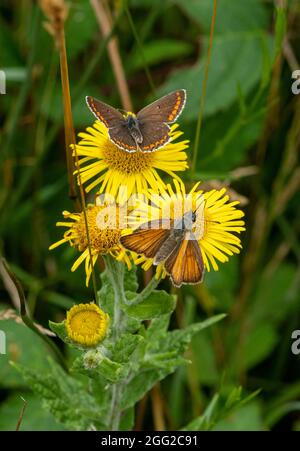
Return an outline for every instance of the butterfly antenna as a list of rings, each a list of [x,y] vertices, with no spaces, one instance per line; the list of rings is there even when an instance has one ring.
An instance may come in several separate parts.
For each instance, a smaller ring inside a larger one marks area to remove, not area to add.
[[[126,110],[122,109],[118,109],[118,111],[122,113],[123,115],[127,115],[128,112]]]

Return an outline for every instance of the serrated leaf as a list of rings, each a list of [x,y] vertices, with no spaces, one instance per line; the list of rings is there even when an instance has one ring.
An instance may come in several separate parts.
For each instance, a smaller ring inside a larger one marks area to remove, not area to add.
[[[169,372],[166,370],[150,370],[139,373],[135,376],[128,382],[126,386],[126,390],[123,395],[121,403],[121,408],[124,410],[133,406],[160,380],[164,378]]]
[[[125,264],[124,266],[124,289],[125,291],[136,292],[138,288],[138,283],[137,276],[136,272],[137,270],[136,266],[131,266],[133,267],[129,270]]]
[[[128,370],[125,366],[119,363],[115,362],[104,356],[102,356],[95,368],[88,368],[84,360],[84,356],[81,356],[75,360],[72,366],[71,370],[75,372],[79,372],[87,376],[95,379],[101,377],[112,383],[116,383],[123,379],[127,376]]]
[[[176,303],[176,296],[171,295],[164,291],[154,290],[148,297],[138,304],[134,305],[125,306],[125,310],[127,314],[131,317],[141,320],[153,319],[172,312],[174,310]]]
[[[47,374],[35,371],[20,365],[12,364],[22,375],[32,390],[42,399],[44,407],[53,414],[55,418],[69,429],[74,430],[86,430],[96,423],[97,427],[105,427],[103,421],[106,413],[99,408],[94,399],[88,392],[86,388],[82,383],[63,372],[62,370],[53,360],[49,359],[49,366]]]
[[[138,346],[144,339],[142,336],[137,334],[133,335],[128,333],[124,333],[117,342],[113,343],[109,343],[105,346],[110,352],[111,357],[114,361],[118,362],[123,363],[127,362]]]
[[[67,332],[65,326],[65,321],[58,323],[54,323],[56,322],[49,321],[49,326],[52,331],[63,341],[68,343],[70,340],[68,339]]]
[[[161,352],[163,351],[176,350],[180,353],[183,353],[186,349],[192,338],[195,334],[208,327],[223,319],[227,315],[223,314],[219,314],[212,317],[202,322],[197,323],[189,325],[184,329],[175,330],[167,333],[160,341],[158,346]],[[150,347],[154,346],[150,341]]]
[[[105,269],[105,271],[101,273],[101,276],[102,286],[98,293],[98,298],[100,302],[101,307],[109,316],[112,322],[114,315],[114,301],[115,303],[113,287],[111,285],[108,275],[107,271]]]

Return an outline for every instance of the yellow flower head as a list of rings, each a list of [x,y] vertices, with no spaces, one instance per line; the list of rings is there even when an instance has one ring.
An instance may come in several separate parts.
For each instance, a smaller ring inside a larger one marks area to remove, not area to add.
[[[88,303],[75,305],[67,312],[67,314],[65,325],[68,337],[73,341],[84,346],[91,347],[97,345],[105,338],[109,323],[109,316],[94,303]]]
[[[86,229],[84,213],[70,213],[64,210],[63,217],[71,221],[57,222],[56,225],[68,228],[61,240],[51,245],[49,249],[51,250],[64,243],[67,243],[82,253],[72,266],[71,271],[75,271],[82,262],[85,261],[86,281],[86,285],[88,285],[92,270],[100,254],[110,254],[118,260],[125,262],[130,270],[131,266],[129,255],[122,247],[119,243],[121,232],[119,221],[119,208],[114,204],[109,204],[103,203],[103,205],[89,205],[86,210],[86,216],[88,228],[88,236]],[[90,253],[91,251],[92,265],[90,261]],[[90,242],[90,251],[88,245]]]
[[[79,168],[81,177],[81,181],[86,187],[87,193],[95,187],[98,187],[98,193],[108,193],[122,201],[129,197],[134,193],[140,193],[149,187],[155,190],[166,186],[158,173],[158,169],[176,178],[175,172],[179,171],[183,171],[188,167],[187,162],[187,156],[184,150],[188,147],[188,140],[175,142],[183,133],[177,130],[178,124],[171,125],[171,141],[159,150],[149,153],[137,152],[129,153],[117,147],[109,138],[107,129],[100,121],[96,121],[92,127],[88,127],[86,131],[78,134],[82,139],[76,146],[76,151],[79,158]],[[122,185],[123,189],[122,194],[118,191]]]
[[[129,225],[132,226],[121,234],[124,236],[147,222],[159,219],[167,219],[174,223],[177,219],[182,218],[186,212],[191,211],[196,212],[196,218],[193,230],[199,244],[205,268],[210,271],[211,267],[215,270],[219,269],[217,261],[224,263],[228,261],[229,257],[240,252],[241,246],[240,238],[235,235],[235,234],[245,230],[244,226],[245,224],[241,218],[245,215],[242,211],[236,208],[238,201],[230,202],[225,188],[218,190],[212,190],[208,192],[197,190],[199,183],[195,184],[190,192],[186,194],[184,184],[173,179],[175,190],[169,185],[160,191],[160,195],[151,190],[145,195],[146,199],[140,202],[138,208],[132,211],[129,217]],[[142,263],[145,270],[151,266],[153,260],[141,256],[134,260],[136,264]],[[163,264],[158,265],[156,275],[160,277],[165,275]]]

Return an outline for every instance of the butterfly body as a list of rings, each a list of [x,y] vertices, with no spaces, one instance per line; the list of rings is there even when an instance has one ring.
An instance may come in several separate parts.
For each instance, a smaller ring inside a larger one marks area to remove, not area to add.
[[[193,232],[193,227],[196,220],[196,214],[192,211],[187,213],[181,218],[172,221],[169,228],[164,228],[167,224],[168,220],[156,220],[146,223],[146,226],[141,227],[134,231],[132,235],[128,235],[121,238],[121,242],[125,248],[144,255],[148,258],[153,258],[153,265],[163,264],[166,271],[171,277],[173,284],[178,287],[185,283],[189,283],[193,284],[202,282],[204,272],[204,268],[202,256],[199,244]]]
[[[185,105],[186,97],[186,90],[180,89],[169,94],[157,100],[139,111],[136,115],[130,112],[123,114],[118,110],[104,103],[89,96],[86,97],[87,104],[92,112],[108,129],[108,134],[111,141],[121,149],[130,153],[138,151],[147,152],[152,152],[157,150],[166,145],[170,140],[169,132],[170,128],[169,124],[174,123],[181,113]]]
[[[140,129],[139,122],[139,121],[135,115],[131,113],[128,113],[127,116],[126,120],[124,121],[124,125],[128,130],[130,134],[137,146],[143,142],[143,136]]]

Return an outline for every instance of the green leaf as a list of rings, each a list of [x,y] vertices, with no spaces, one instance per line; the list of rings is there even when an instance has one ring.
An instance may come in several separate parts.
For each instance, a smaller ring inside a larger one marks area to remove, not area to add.
[[[260,0],[247,0],[247,4],[246,4],[240,0],[219,0],[218,2],[217,13],[215,23],[215,33],[225,33],[229,30],[235,32],[256,30],[259,28],[265,28],[268,23],[268,12],[266,8]],[[175,0],[176,4],[181,7],[184,12],[194,21],[201,25],[202,29],[207,33],[209,33],[212,14],[213,12],[213,0]]]
[[[275,347],[278,342],[279,337],[273,325],[269,323],[263,324],[255,325],[253,331],[250,331],[245,341],[245,344],[243,348],[244,362],[244,368],[249,369],[253,367],[265,359],[272,351]]]
[[[201,384],[210,386],[216,384],[219,377],[217,367],[217,363],[212,341],[210,338],[209,332],[203,331],[203,333],[195,335],[192,339],[192,360],[196,367],[195,376]]]
[[[103,428],[105,427],[103,422],[106,414],[106,407],[104,403],[101,407],[95,402],[94,397],[88,393],[87,387],[77,380],[65,373],[53,360],[49,359],[49,365],[46,372],[35,371],[18,364],[12,364],[21,374],[29,386],[43,401],[44,408],[52,413],[55,418],[69,429],[74,430],[85,430],[94,426]]]
[[[102,286],[98,293],[98,297],[101,307],[109,316],[111,320],[112,321],[114,317],[114,307],[115,297],[114,293],[113,288],[110,282],[107,271],[105,269],[105,271],[101,273],[101,276]]]
[[[226,421],[229,420],[226,426],[226,430],[231,430],[230,422],[230,418],[240,411],[243,411],[245,404],[249,403],[259,394],[259,389],[248,396],[242,398],[242,387],[238,386],[233,388],[224,400],[222,398],[220,393],[216,393],[206,408],[204,414],[196,418],[181,429],[187,431],[194,431],[221,430]]]
[[[287,23],[287,14],[286,9],[287,8],[278,6],[277,8],[276,6],[276,12],[275,33],[275,54],[277,55],[281,50],[284,37],[286,33]]]
[[[72,365],[71,370],[75,372],[79,372],[89,377],[97,379],[99,376],[104,378],[108,381],[112,383],[118,382],[126,377],[128,372],[128,368],[121,364],[113,361],[101,354],[96,364],[95,362],[95,366],[89,368],[87,363],[86,354],[77,358]],[[101,351],[94,351],[96,352],[101,353]]]
[[[177,349],[181,353],[185,351],[193,336],[205,328],[209,327],[225,318],[227,316],[224,314],[220,314],[212,317],[204,321],[192,324],[188,326],[184,329],[175,330],[167,333],[165,337],[160,344],[161,348],[160,347],[161,351],[164,351]]]
[[[187,347],[193,335],[223,319],[226,315],[220,314],[199,323],[193,324],[185,329],[168,332],[165,331],[167,320],[166,316],[162,319],[157,319],[153,321],[151,326],[147,330],[145,336],[145,342],[142,343],[144,347],[144,352],[138,357],[141,361],[140,365],[127,381],[126,390],[122,399],[122,408],[126,409],[132,406],[148,392],[153,387],[155,383],[161,380],[174,371],[176,367],[187,362],[181,355]]]
[[[110,352],[112,360],[117,362],[124,363],[128,362],[130,358],[139,345],[144,339],[140,334],[133,335],[128,333],[124,333],[117,342],[107,344],[106,349]]]
[[[141,320],[145,320],[155,318],[170,313],[174,310],[176,303],[176,296],[171,295],[164,291],[154,290],[147,298],[135,305],[125,306],[125,310],[128,315],[133,318]]]
[[[63,341],[69,344],[70,342],[69,338],[68,338],[66,329],[65,324],[65,319],[63,322],[57,323],[50,321],[49,322],[49,326],[52,331]]]
[[[135,405],[158,381],[163,379],[169,372],[165,370],[150,370],[138,374],[129,381],[126,386],[121,402],[121,408],[124,410],[129,408]]]
[[[264,429],[262,414],[260,406],[256,401],[250,404],[237,409],[230,413],[226,418],[219,421],[216,424],[212,429],[214,431],[260,431]]]
[[[265,48],[269,48],[271,43],[271,38],[261,31],[253,32],[230,33],[222,35],[215,36],[214,43],[212,50],[204,113],[205,116],[210,116],[221,110],[228,108],[233,104],[237,96],[237,88],[240,84],[245,97],[262,78],[264,55]],[[200,95],[204,72],[204,60],[206,53],[205,49],[199,62],[191,68],[174,71],[160,91],[161,95],[176,89],[183,88],[187,89],[187,104],[182,117],[187,121],[197,119],[200,102]]]
[[[295,297],[289,296],[289,290],[296,275],[296,267],[287,263],[283,263],[270,275],[264,276],[260,278],[258,285],[252,299],[251,322],[254,324],[267,321],[268,323],[279,324],[296,308],[298,300],[296,295]]]
[[[167,39],[162,39],[154,41],[143,44],[143,52],[147,66],[154,65],[172,60],[189,55],[193,52],[193,45],[183,41]],[[144,62],[142,57],[140,51],[138,51],[131,56],[128,63],[127,62],[128,71],[131,72],[138,70],[144,67]]]
[[[4,320],[0,322],[0,329],[6,334],[6,349],[7,353],[4,355],[0,354],[0,386],[11,388],[24,385],[24,382],[18,373],[10,366],[9,362],[12,361],[27,366],[29,366],[37,371],[45,371],[48,365],[46,361],[45,356],[49,355],[49,348],[45,346],[44,342],[34,334],[34,332],[24,325],[23,322],[17,323],[13,320]]]
[[[131,266],[133,267],[129,270],[125,264],[124,266],[124,287],[125,291],[136,292],[138,288],[138,283],[136,271],[137,271],[137,267],[135,266]]]
[[[121,431],[131,431],[134,425],[135,413],[134,407],[132,407],[123,412],[122,413],[119,429]]]
[[[1,58],[1,69],[4,65],[7,66],[14,66],[16,67],[25,65],[22,62],[16,42],[14,40],[13,34],[9,28],[4,21],[2,17],[0,19],[0,38]]]
[[[216,393],[205,410],[204,414],[196,418],[189,423],[180,430],[187,431],[194,431],[207,430],[212,422],[212,417],[214,414],[216,410],[220,395]]]
[[[93,38],[97,31],[99,34],[98,27],[93,9],[91,7],[89,0],[76,0],[71,2],[71,6],[68,18],[66,22],[65,29],[67,47],[68,57],[73,58],[86,48]]]
[[[41,401],[38,397],[29,392],[24,392],[20,393],[15,393],[3,402],[0,407],[0,431],[15,431],[18,419],[22,408],[24,404],[22,397],[27,402],[23,418],[20,427],[19,431],[60,431],[65,430],[64,427],[55,420],[51,413],[47,412],[42,408]]]

